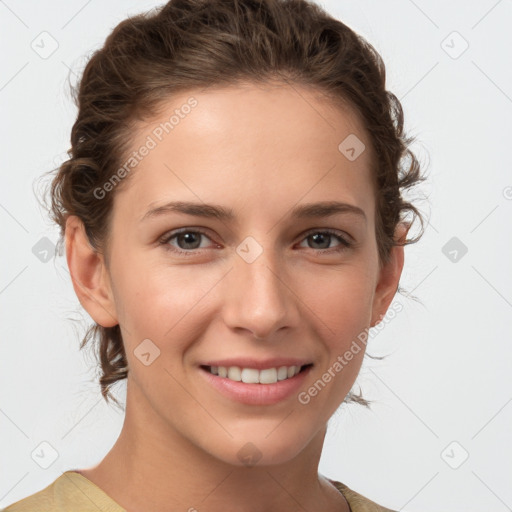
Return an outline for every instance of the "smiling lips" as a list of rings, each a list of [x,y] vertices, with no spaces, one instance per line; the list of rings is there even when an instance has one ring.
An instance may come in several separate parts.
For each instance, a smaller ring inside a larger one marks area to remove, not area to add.
[[[313,364],[303,360],[285,358],[262,361],[251,359],[237,359],[212,361],[200,365],[201,373],[212,386],[225,396],[233,400],[250,405],[269,405],[277,403],[289,397],[299,389]]]
[[[203,369],[207,370],[212,374],[235,381],[251,384],[257,383],[264,384],[272,384],[293,377],[306,367],[312,364],[308,361],[290,358],[276,358],[264,360],[259,360],[247,358],[227,359],[206,362],[201,365]]]
[[[241,382],[251,384],[272,384],[292,377],[299,373],[304,366],[286,366],[274,367],[260,370],[253,368],[242,368],[238,366],[207,366],[206,368],[214,375],[221,377],[227,378],[233,381]]]

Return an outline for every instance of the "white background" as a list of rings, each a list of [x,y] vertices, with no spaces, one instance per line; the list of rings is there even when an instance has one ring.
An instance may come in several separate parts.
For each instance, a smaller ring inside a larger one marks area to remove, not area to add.
[[[421,302],[397,295],[405,308],[369,341],[370,354],[390,354],[382,361],[366,359],[358,381],[366,397],[375,401],[371,411],[355,405],[342,407],[331,421],[319,472],[341,481],[371,499],[393,509],[411,511],[512,511],[512,334],[512,275],[511,266],[512,172],[511,140],[512,132],[512,1],[350,1],[332,0],[321,4],[374,45],[387,65],[387,87],[402,101],[408,133],[418,137],[413,148],[429,171],[429,182],[418,190],[429,199],[419,203],[430,221],[422,241],[406,249],[406,263],[401,284]],[[82,311],[72,288],[63,255],[44,263],[31,250],[45,235],[55,244],[59,235],[36,202],[34,190],[39,176],[65,160],[76,110],[69,96],[67,81],[74,83],[88,56],[123,18],[161,4],[141,1],[0,1],[1,65],[0,69],[1,143],[0,223],[2,240],[0,282],[0,432],[0,508],[44,488],[66,470],[93,466],[107,453],[121,430],[123,414],[102,402],[92,353],[77,348],[90,317]],[[30,46],[44,30],[58,42],[58,50],[44,60]],[[47,470],[39,467],[30,456],[45,441],[57,451],[59,457]],[[443,246],[455,236],[469,251],[454,263],[443,253]],[[122,401],[125,390],[124,383],[115,388]]]

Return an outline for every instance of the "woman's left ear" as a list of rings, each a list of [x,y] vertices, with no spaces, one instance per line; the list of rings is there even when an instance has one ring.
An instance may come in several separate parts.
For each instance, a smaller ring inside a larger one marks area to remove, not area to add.
[[[385,315],[393,298],[397,291],[404,263],[404,249],[403,244],[411,225],[400,221],[395,230],[395,239],[399,244],[392,247],[390,253],[389,261],[383,265],[380,271],[377,286],[375,290],[370,327],[374,327]]]

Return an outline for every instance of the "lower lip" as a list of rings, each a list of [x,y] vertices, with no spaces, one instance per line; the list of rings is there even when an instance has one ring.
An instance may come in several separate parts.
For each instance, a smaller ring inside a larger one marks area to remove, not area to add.
[[[249,405],[272,405],[284,400],[295,394],[300,388],[312,367],[309,366],[293,377],[270,384],[258,384],[244,383],[240,381],[234,381],[211,373],[203,368],[200,368],[200,372],[212,386],[225,396],[238,402]]]

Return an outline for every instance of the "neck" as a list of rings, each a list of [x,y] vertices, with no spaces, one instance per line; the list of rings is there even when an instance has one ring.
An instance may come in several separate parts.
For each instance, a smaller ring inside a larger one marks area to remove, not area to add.
[[[157,418],[143,397],[127,392],[126,415],[120,436],[110,451],[99,465],[81,472],[128,512],[183,510],[194,512],[205,508],[210,512],[225,512],[227,502],[230,509],[251,512],[310,510],[323,510],[331,512],[349,512],[347,501],[325,478],[318,474],[318,465],[326,431],[326,427],[320,431],[298,455],[285,463],[261,466],[257,464],[250,466],[228,464],[206,452],[175,430],[169,428],[161,418]]]

